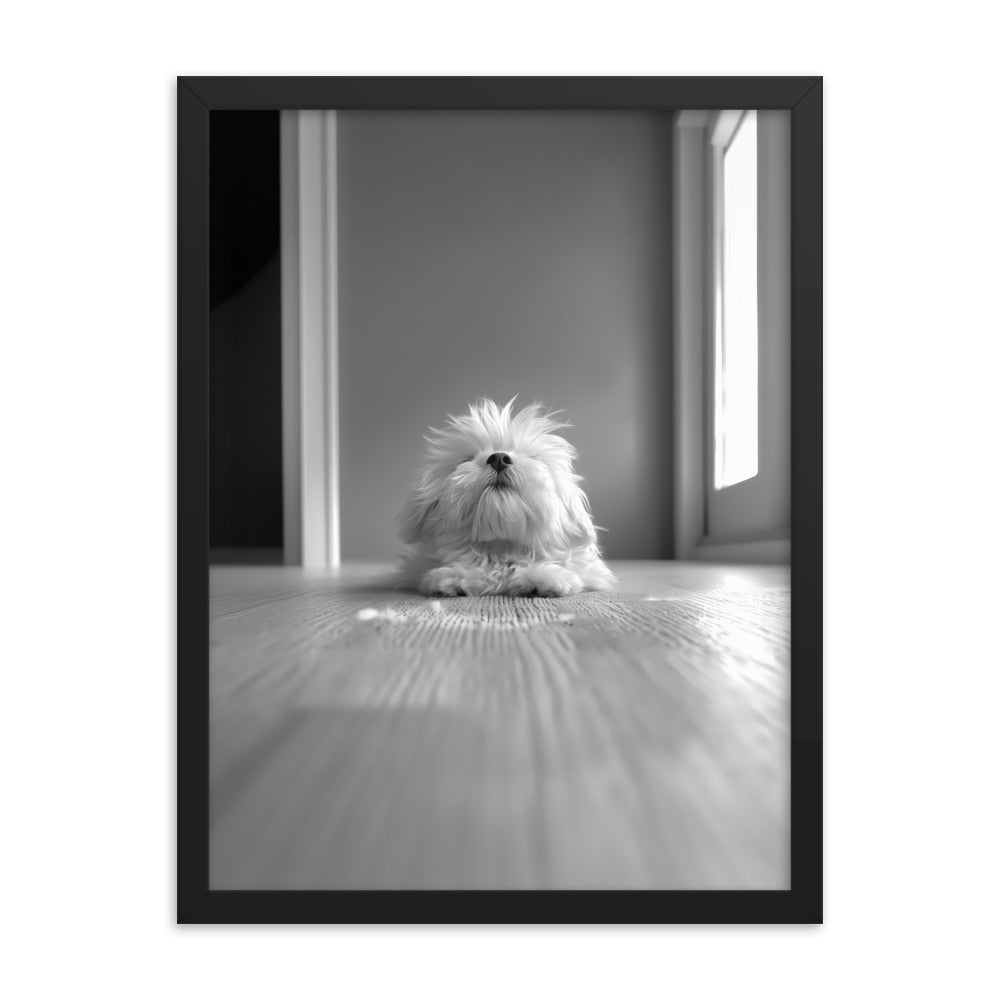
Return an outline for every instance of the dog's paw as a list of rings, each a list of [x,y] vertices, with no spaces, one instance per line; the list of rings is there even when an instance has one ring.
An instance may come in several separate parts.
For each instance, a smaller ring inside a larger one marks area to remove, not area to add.
[[[596,558],[584,565],[577,565],[576,568],[580,575],[583,582],[584,589],[592,591],[603,591],[612,589],[617,582],[617,578],[600,558]]]
[[[425,596],[443,596],[447,597],[466,596],[476,596],[483,593],[490,579],[481,571],[460,566],[443,566],[426,572],[421,578],[418,589]]]
[[[574,571],[555,564],[541,564],[541,565],[519,568],[512,576],[509,586],[509,593],[515,596],[562,597],[578,594],[583,590],[583,583],[579,575]]]

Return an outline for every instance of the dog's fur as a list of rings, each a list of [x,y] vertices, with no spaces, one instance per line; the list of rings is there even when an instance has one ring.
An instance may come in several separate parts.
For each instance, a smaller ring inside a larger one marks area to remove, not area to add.
[[[414,587],[426,596],[501,595],[556,597],[610,588],[615,579],[601,558],[587,499],[573,470],[574,449],[557,431],[569,426],[536,402],[513,413],[513,398],[503,407],[482,399],[461,416],[450,416],[444,428],[429,430],[426,464],[399,517],[400,538],[413,547],[402,563],[402,586]],[[491,453],[507,453],[512,463],[498,472],[486,463]]]

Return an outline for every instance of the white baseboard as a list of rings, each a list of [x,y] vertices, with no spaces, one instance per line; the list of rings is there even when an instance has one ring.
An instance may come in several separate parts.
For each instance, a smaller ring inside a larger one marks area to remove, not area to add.
[[[770,563],[789,564],[791,556],[791,539],[786,537],[715,543],[704,539],[696,545],[692,558],[699,561],[744,563]]]

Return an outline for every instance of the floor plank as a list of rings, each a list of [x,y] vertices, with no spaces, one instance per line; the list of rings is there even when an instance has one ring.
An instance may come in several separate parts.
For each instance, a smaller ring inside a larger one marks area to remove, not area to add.
[[[359,564],[334,572],[281,567],[213,567],[211,574],[211,780],[210,877],[212,888],[788,888],[789,863],[789,578],[787,568],[639,562],[613,564],[621,582],[615,592],[562,599],[459,598],[434,602],[386,586],[388,567]]]

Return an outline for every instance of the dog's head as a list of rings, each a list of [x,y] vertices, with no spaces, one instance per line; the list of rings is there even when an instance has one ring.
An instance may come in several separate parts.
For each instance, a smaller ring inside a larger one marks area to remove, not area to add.
[[[597,541],[586,498],[573,471],[574,449],[557,431],[569,426],[536,402],[513,413],[513,399],[501,408],[489,400],[481,400],[460,416],[450,416],[444,427],[429,431],[425,466],[400,515],[400,538],[411,544],[499,551],[527,550],[542,558]]]

